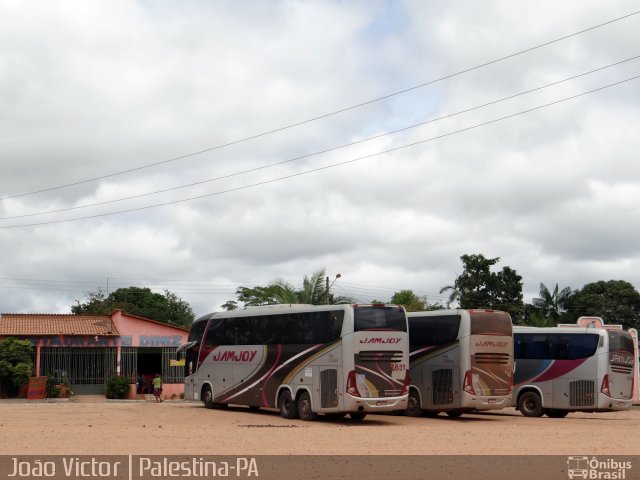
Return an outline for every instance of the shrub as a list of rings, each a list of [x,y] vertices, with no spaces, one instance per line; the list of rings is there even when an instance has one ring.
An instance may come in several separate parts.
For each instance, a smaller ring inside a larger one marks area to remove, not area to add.
[[[46,398],[58,398],[60,395],[60,389],[57,384],[55,377],[51,375],[47,375],[46,386]]]
[[[10,337],[0,341],[0,390],[4,394],[17,395],[19,385],[27,384],[32,373],[33,365],[31,359],[31,354],[33,347],[32,342],[25,340],[20,340]]]
[[[113,376],[106,382],[106,397],[110,399],[122,399],[126,398],[129,392],[130,388],[129,378],[124,376]]]

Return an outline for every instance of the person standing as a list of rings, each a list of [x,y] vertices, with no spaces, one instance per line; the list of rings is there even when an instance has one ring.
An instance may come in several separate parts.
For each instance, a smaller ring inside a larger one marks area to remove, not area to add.
[[[163,401],[161,397],[162,391],[162,381],[161,376],[160,374],[156,374],[152,382],[153,388],[153,395],[154,395],[156,399],[156,403],[161,402]]]

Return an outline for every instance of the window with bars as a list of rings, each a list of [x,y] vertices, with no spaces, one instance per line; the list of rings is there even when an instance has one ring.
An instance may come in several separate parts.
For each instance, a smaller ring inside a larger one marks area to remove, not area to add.
[[[177,360],[176,353],[177,347],[162,347],[162,378],[164,383],[184,383],[184,366],[170,366],[171,360]]]
[[[55,347],[42,347],[40,353],[40,375],[53,375],[59,383],[65,381],[71,384],[104,384],[107,379],[115,374],[116,358],[116,348],[110,347],[105,348]]]
[[[120,372],[121,376],[129,377],[131,383],[137,383],[137,364],[138,348],[134,347],[121,347],[120,368]]]

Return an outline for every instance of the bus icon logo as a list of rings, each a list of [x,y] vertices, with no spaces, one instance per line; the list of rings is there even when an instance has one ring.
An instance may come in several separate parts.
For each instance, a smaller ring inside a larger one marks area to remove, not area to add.
[[[587,479],[589,470],[589,458],[586,456],[569,456],[567,460],[568,474],[569,480],[577,477]]]

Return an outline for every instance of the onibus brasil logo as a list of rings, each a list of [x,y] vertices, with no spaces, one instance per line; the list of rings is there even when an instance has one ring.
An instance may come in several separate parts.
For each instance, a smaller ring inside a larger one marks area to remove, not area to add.
[[[632,468],[632,462],[628,461],[623,461],[610,458],[602,459],[596,457],[580,456],[569,456],[567,460],[567,473],[569,479],[580,478],[584,479],[623,480],[627,479],[626,472]]]

